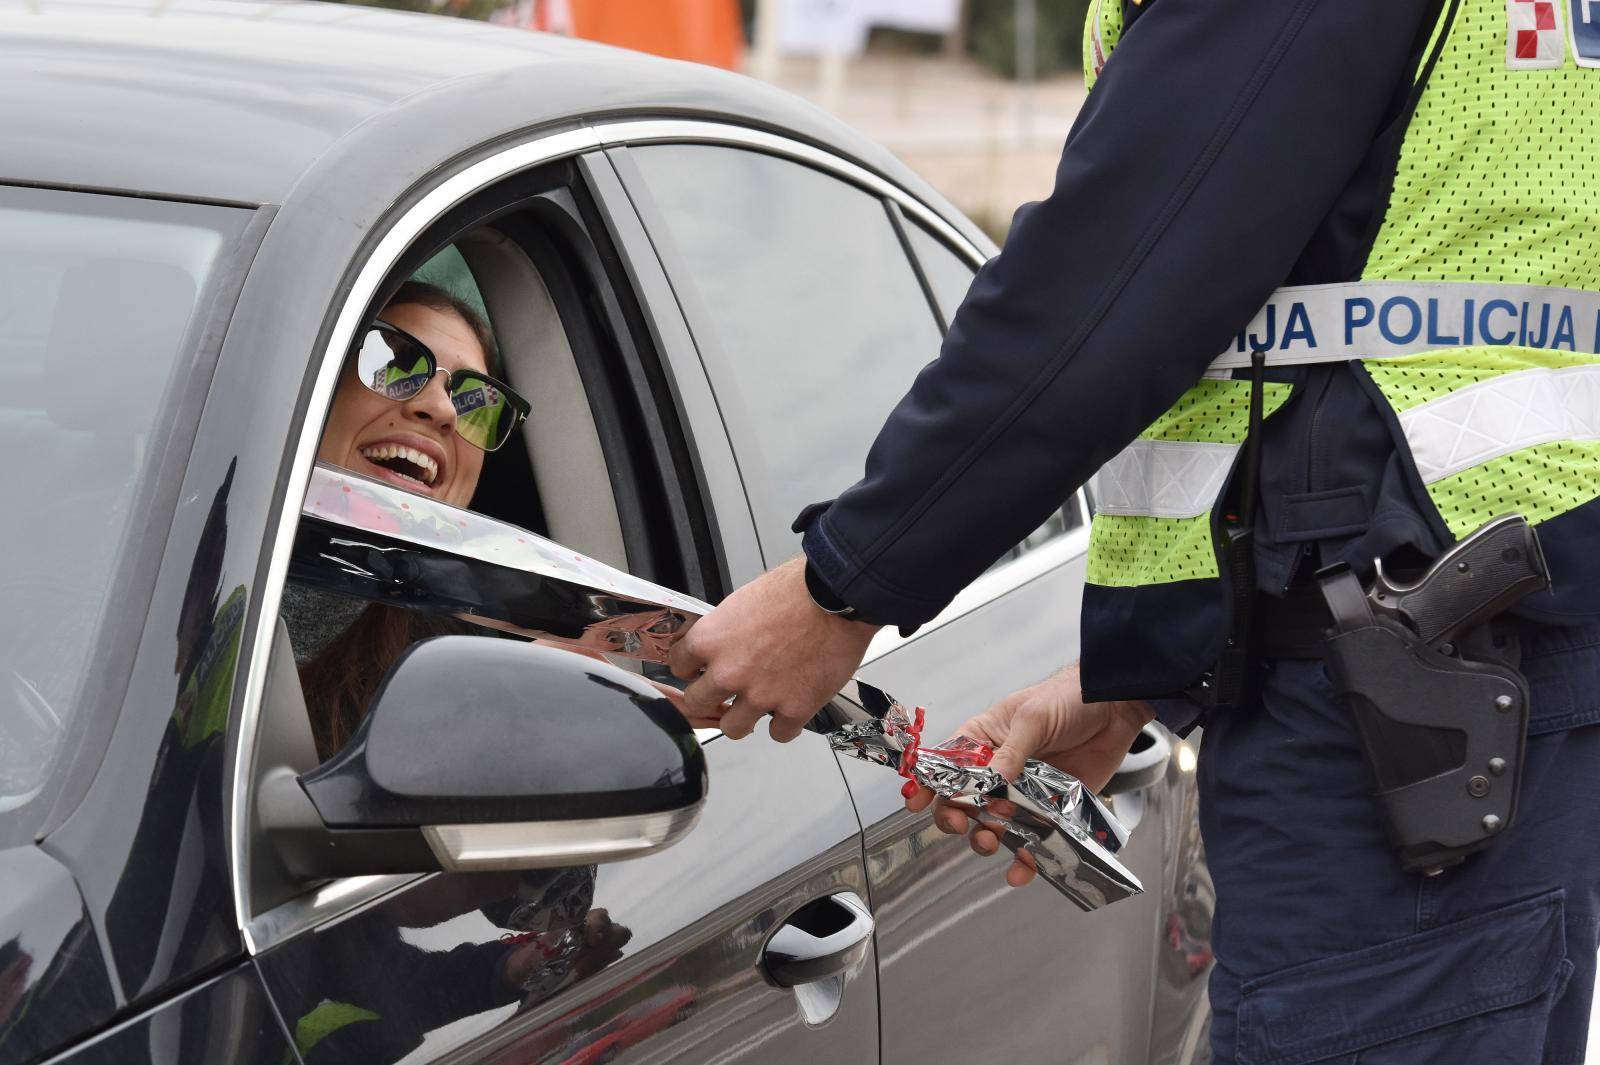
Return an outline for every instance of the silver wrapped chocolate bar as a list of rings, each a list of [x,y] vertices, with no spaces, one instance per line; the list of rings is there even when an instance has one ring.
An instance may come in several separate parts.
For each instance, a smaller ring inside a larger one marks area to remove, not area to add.
[[[1081,908],[1088,911],[1142,892],[1142,883],[1115,856],[1128,839],[1127,831],[1091,791],[1075,778],[1047,764],[1029,759],[1019,779],[1009,782],[988,765],[993,750],[969,737],[959,736],[934,748],[921,746],[921,711],[911,712],[884,691],[859,680],[852,683],[830,709],[830,743],[835,751],[888,767],[945,798],[976,809],[984,821],[1002,826],[1002,842],[1011,850],[1027,852],[1041,877]]]

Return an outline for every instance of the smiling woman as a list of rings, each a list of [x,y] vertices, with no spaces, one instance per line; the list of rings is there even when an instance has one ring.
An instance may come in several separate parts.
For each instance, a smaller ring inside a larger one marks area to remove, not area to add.
[[[486,382],[495,342],[486,324],[468,304],[435,286],[413,281],[401,286],[346,363],[318,452],[318,459],[463,507],[476,491],[487,439],[474,433],[484,405],[462,412],[458,393],[463,382]]]
[[[471,503],[487,453],[502,444],[527,411],[526,402],[490,375],[498,352],[488,324],[471,305],[435,285],[410,280],[399,288],[346,360],[318,451],[317,459],[462,508]],[[468,630],[454,620],[329,595],[291,584],[286,587],[283,605],[319,755],[325,760],[339,749],[359,723],[378,684],[398,655],[417,639]]]

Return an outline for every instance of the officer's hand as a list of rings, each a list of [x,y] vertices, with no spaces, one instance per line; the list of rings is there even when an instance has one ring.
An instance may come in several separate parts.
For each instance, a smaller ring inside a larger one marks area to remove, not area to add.
[[[1154,717],[1153,709],[1143,702],[1084,703],[1076,664],[1038,684],[1011,694],[963,724],[956,732],[983,741],[996,749],[990,765],[1010,781],[1018,777],[1027,758],[1037,758],[1078,778],[1094,792],[1103,787],[1123,760],[1142,726]],[[1000,830],[993,819],[1009,813],[999,803],[991,804],[992,815],[939,801],[933,816],[938,828],[950,834],[971,833],[970,844],[978,854],[993,855],[1000,847]],[[1032,880],[1036,872],[1027,855],[1020,852],[1005,876],[1011,886],[1021,886]],[[907,799],[906,806],[915,812],[926,808],[935,796],[924,787]]]
[[[718,722],[714,719],[699,719],[690,712],[684,697],[683,691],[669,684],[654,680],[647,681],[672,704],[695,728],[716,727]],[[609,663],[605,655],[596,650],[559,643],[549,643],[548,645],[582,656]]]
[[[762,716],[773,715],[768,729],[773,738],[785,743],[800,734],[805,723],[846,683],[857,669],[878,626],[842,619],[820,610],[811,599],[804,584],[804,558],[797,558],[780,566],[732,593],[710,614],[696,622],[670,652],[668,663],[674,675],[691,682],[684,691],[685,715],[697,724],[713,724],[734,740],[748,735]],[[723,705],[736,696],[732,707]]]

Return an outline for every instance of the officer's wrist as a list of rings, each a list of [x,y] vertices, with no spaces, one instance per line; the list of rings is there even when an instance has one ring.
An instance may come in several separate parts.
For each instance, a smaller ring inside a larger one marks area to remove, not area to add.
[[[871,623],[834,591],[808,558],[804,567],[804,581],[807,592],[815,606],[824,613],[846,620]]]

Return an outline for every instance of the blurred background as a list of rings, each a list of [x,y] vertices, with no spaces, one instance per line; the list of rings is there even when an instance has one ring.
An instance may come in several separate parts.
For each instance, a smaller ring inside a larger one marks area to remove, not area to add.
[[[1049,192],[1062,143],[1082,101],[1081,40],[1089,0],[355,0],[375,6],[445,14],[526,29],[560,33],[741,71],[806,97],[888,147],[1001,242],[1015,207]]]

